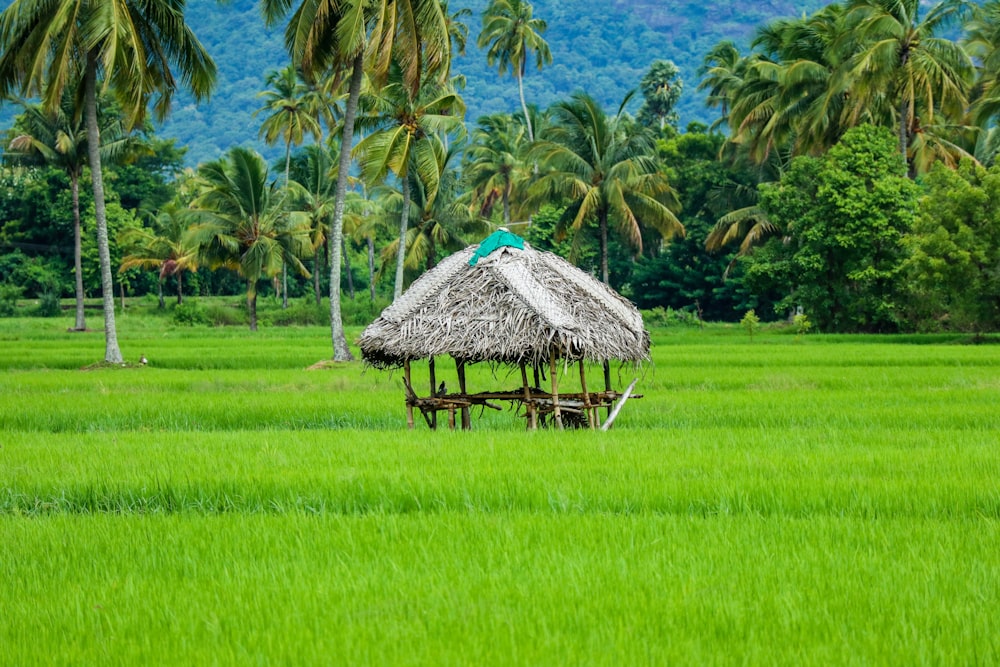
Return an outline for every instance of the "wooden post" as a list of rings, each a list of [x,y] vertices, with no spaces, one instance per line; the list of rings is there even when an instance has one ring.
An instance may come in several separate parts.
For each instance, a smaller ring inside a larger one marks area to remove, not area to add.
[[[433,356],[430,356],[429,361],[429,372],[430,392],[430,396],[434,398],[437,394],[435,371],[435,360]],[[437,410],[433,408],[431,416],[431,428],[436,431],[437,423]]]
[[[467,392],[466,386],[465,365],[464,360],[456,359],[456,368],[458,377],[460,393],[464,396]],[[469,430],[471,426],[470,411],[468,406],[461,407],[461,426],[463,430]]]
[[[580,378],[583,396],[584,412],[587,416],[588,425],[592,430],[596,428],[599,417],[596,410],[592,408],[587,387],[584,360],[581,358],[579,362]]]
[[[407,396],[407,403],[406,407],[407,417],[407,425],[409,430],[413,430],[414,426],[413,406],[410,403],[409,396]],[[411,387],[410,376],[410,365],[409,360],[404,360],[404,379],[407,387]]]
[[[555,423],[560,430],[564,429],[558,399],[558,383],[557,378],[556,355],[554,349],[550,351],[550,370],[552,390],[553,416]]]
[[[454,431],[456,426],[455,409],[452,404],[448,409],[449,416],[448,420],[449,428],[450,430]]]
[[[533,365],[533,371],[534,387],[541,389],[540,369],[536,361]],[[536,411],[535,417],[536,425],[540,423],[544,428],[546,425],[546,416],[543,414],[539,415]]]
[[[605,392],[611,392],[612,390],[611,378],[609,360],[604,360],[603,365],[603,370],[605,386]],[[607,407],[607,416],[610,417],[611,413],[611,407],[610,403]]]
[[[537,417],[534,402],[532,401],[530,388],[528,383],[526,367],[522,360],[520,367],[524,396],[527,420],[527,425],[530,430],[537,430]]]

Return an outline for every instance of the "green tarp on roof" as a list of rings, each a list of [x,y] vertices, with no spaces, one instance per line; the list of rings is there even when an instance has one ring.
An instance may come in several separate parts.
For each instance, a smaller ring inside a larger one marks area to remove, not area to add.
[[[468,262],[470,266],[475,266],[480,259],[485,257],[502,247],[512,247],[523,250],[525,241],[520,237],[504,229],[499,229],[481,242],[478,248]]]

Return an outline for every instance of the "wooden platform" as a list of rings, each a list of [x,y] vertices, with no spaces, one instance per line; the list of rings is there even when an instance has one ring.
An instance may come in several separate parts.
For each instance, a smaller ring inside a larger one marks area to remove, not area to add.
[[[519,412],[523,409],[523,416],[527,421],[528,428],[539,425],[555,424],[554,414],[558,408],[563,426],[573,428],[599,428],[601,424],[601,410],[608,412],[624,394],[613,391],[559,394],[554,401],[552,394],[540,389],[530,389],[527,398],[523,389],[499,392],[484,392],[472,394],[453,393],[427,397],[418,397],[408,385],[406,402],[410,428],[413,428],[412,417],[413,408],[419,409],[428,426],[433,429],[437,429],[437,417],[439,412],[447,412],[448,427],[454,431],[457,424],[456,415],[462,416],[462,428],[469,428],[467,418],[468,410],[478,406],[482,409],[504,410],[503,404]],[[628,398],[641,398],[641,395],[632,394]]]

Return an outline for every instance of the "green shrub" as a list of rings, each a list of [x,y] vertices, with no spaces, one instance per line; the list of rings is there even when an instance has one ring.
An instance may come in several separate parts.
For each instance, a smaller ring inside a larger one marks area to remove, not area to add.
[[[58,292],[48,290],[40,294],[37,307],[34,310],[33,315],[40,317],[53,317],[57,316],[61,313],[60,296]]]
[[[0,283],[0,317],[14,317],[17,313],[17,300],[23,295],[23,288],[13,284]]]
[[[366,294],[355,299],[344,299],[341,303],[342,323],[347,326],[366,326],[376,319],[385,307],[390,304],[391,300],[381,297],[373,301]],[[328,305],[324,322],[329,322]]]
[[[275,311],[268,313],[268,318],[272,324],[279,326],[306,326],[328,324],[330,315],[328,309],[320,305],[316,305],[314,300],[307,298],[300,301],[290,304],[289,308]]]
[[[175,306],[172,313],[172,319],[175,324],[188,326],[203,325],[209,324],[210,320],[205,310],[201,308],[197,302],[193,300],[189,300]]]
[[[219,305],[212,305],[205,308],[204,313],[206,318],[206,322],[214,326],[241,326],[248,324],[248,314],[245,308],[234,308],[229,306]]]
[[[798,335],[803,335],[809,332],[812,328],[812,323],[804,313],[797,313],[793,318],[793,326]]]
[[[642,312],[645,324],[648,326],[665,327],[672,326],[700,326],[702,323],[696,314],[692,312],[684,310],[675,310],[669,307],[658,307],[648,310]]]
[[[760,319],[756,314],[754,309],[750,309],[741,320],[741,325],[743,328],[749,335],[752,341],[754,334],[760,329]]]

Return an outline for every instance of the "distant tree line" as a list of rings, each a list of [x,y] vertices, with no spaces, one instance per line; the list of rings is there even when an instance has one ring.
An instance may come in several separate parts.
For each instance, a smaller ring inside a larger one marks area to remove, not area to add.
[[[38,298],[50,312],[61,296],[77,296],[77,329],[85,329],[83,299],[102,294],[109,361],[113,362],[114,296],[119,293],[175,295],[244,294],[250,327],[257,328],[257,293],[328,302],[333,359],[349,359],[340,308],[364,284],[371,299],[396,295],[446,255],[505,225],[537,247],[561,254],[646,308],[669,308],[702,320],[739,321],[750,310],[767,320],[805,313],[820,331],[994,331],[1000,328],[1000,166],[996,166],[1000,1],[974,5],[949,0],[926,9],[916,0],[850,0],[802,17],[761,25],[748,54],[723,41],[706,54],[699,86],[721,115],[715,126],[677,127],[676,105],[685,85],[671,61],[656,61],[612,114],[583,91],[542,109],[533,104],[522,83],[527,75],[543,77],[552,60],[544,36],[547,26],[526,0],[492,0],[484,11],[478,43],[488,61],[518,92],[522,111],[465,121],[461,78],[451,73],[450,59],[467,48],[467,10],[453,13],[439,0],[373,3],[267,0],[260,5],[267,23],[284,28],[289,64],[266,73],[259,99],[260,137],[282,151],[273,166],[249,147],[233,146],[219,159],[183,170],[183,150],[153,134],[145,118],[146,104],[169,97],[178,79],[201,94],[211,87],[213,64],[190,31],[173,26],[161,61],[179,67],[132,81],[114,59],[97,60],[107,30],[82,29],[107,17],[79,14],[71,31],[60,14],[31,13],[50,4],[21,0],[0,17],[0,93],[34,95],[8,132],[0,190],[0,314],[18,297]],[[55,33],[78,59],[45,52],[45,76],[25,64]],[[154,29],[145,5],[117,0],[143,26]],[[148,48],[139,35],[129,49]]]

